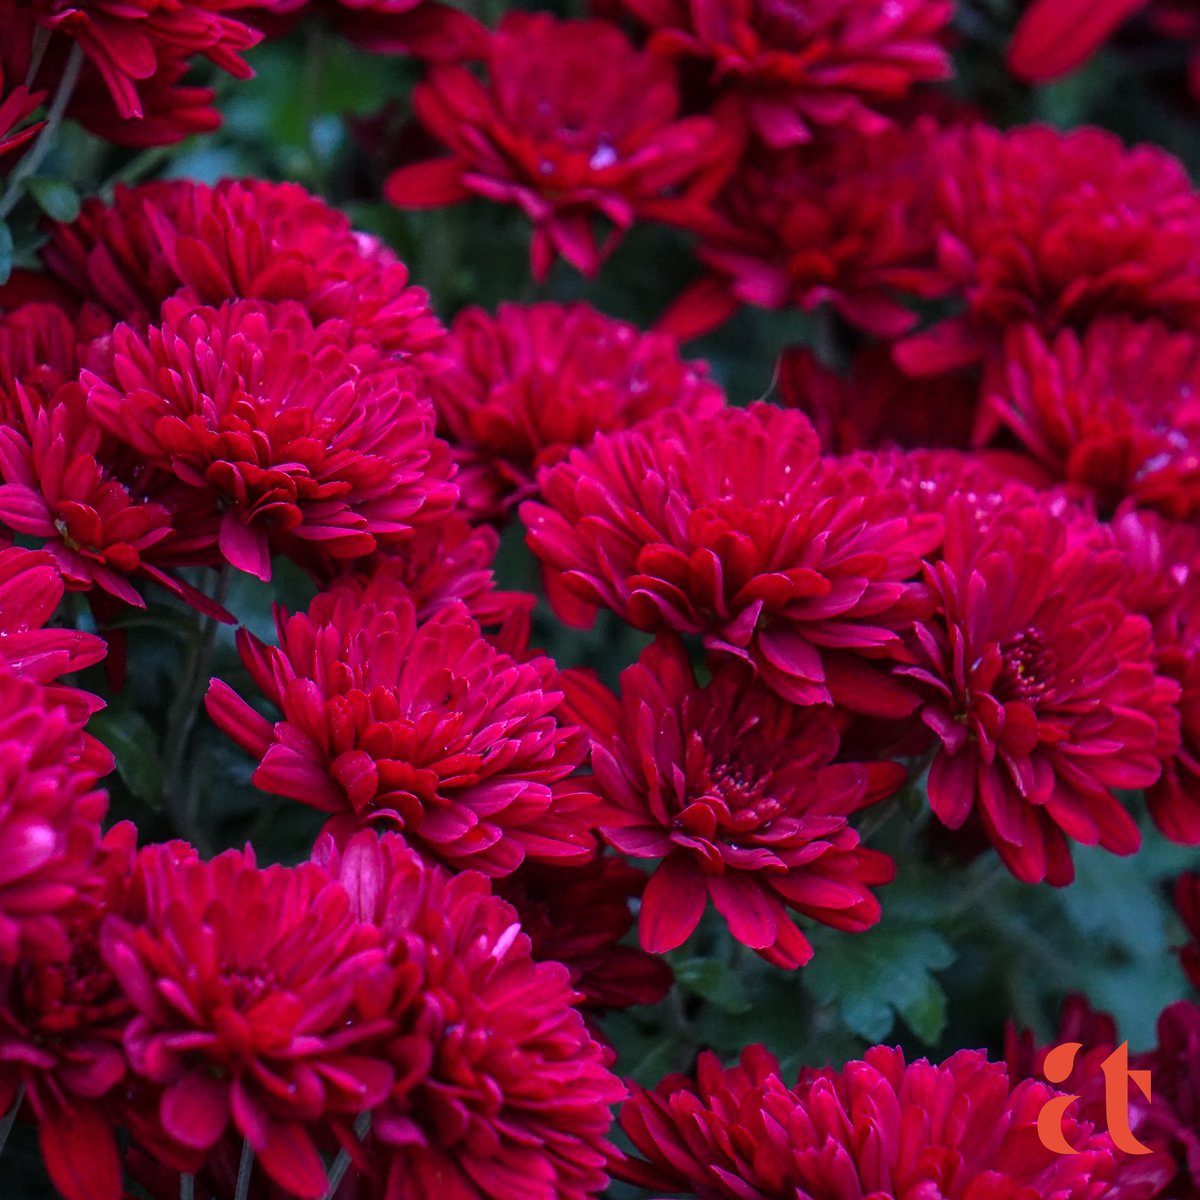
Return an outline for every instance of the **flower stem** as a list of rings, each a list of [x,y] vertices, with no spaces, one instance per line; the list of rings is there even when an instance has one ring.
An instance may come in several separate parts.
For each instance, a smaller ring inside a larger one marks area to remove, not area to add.
[[[25,180],[35,174],[53,145],[68,105],[77,85],[84,60],[84,53],[79,44],[74,43],[58,88],[47,114],[46,124],[29,150],[21,159],[9,177],[6,189],[0,200],[0,220],[6,218],[13,210],[21,197]]]
[[[235,1192],[234,1200],[248,1200],[249,1191],[255,1156],[254,1151],[248,1140],[244,1140],[240,1160]]]
[[[188,751],[197,722],[210,668],[219,623],[214,617],[206,616],[195,626],[178,688],[168,710],[166,738],[163,755],[164,801],[171,810],[180,833],[198,847],[204,836],[197,819],[196,807],[186,782]],[[213,597],[219,605],[224,604],[232,579],[233,568],[225,563],[219,571]]]
[[[351,1154],[344,1146],[339,1152],[331,1166],[328,1178],[328,1184],[324,1200],[333,1200],[336,1192],[351,1164]],[[360,1142],[364,1139],[370,1127],[372,1114],[367,1112],[360,1115],[356,1120],[354,1126],[354,1132]]]
[[[193,1174],[189,1173],[185,1173],[180,1175],[180,1200],[194,1200],[195,1186],[195,1179]]]
[[[23,1101],[24,1097],[24,1085],[20,1085],[10,1108],[0,1121],[0,1153],[2,1153]]]

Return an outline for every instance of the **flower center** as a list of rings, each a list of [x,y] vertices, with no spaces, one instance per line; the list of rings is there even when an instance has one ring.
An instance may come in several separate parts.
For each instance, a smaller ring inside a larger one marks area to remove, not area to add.
[[[998,698],[1005,700],[1037,700],[1050,688],[1057,668],[1057,658],[1047,647],[1040,632],[1031,627],[1021,631],[1001,645],[1003,667],[995,689]]]

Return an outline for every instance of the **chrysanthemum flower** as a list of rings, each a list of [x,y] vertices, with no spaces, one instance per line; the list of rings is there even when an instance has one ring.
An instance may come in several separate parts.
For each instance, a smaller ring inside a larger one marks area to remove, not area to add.
[[[448,513],[456,497],[448,448],[434,437],[434,414],[422,377],[366,344],[356,344],[351,330],[339,320],[315,325],[299,303],[238,302],[205,309],[178,298],[163,304],[162,323],[141,336],[128,325],[114,331],[112,373],[83,372],[89,416],[113,437],[126,441],[151,466],[169,473],[212,505],[212,533],[226,562],[266,580],[273,550],[301,558],[312,553],[343,559],[361,557]]]
[[[1200,1004],[1181,1000],[1162,1011],[1157,1024],[1157,1046],[1135,1064],[1150,1070],[1154,1100],[1142,1112],[1135,1133],[1148,1145],[1162,1145],[1172,1156],[1177,1168],[1175,1179],[1162,1194],[1166,1196],[1193,1197],[1200,1193]]]
[[[494,318],[478,308],[465,309],[455,320],[446,351],[454,366],[430,379],[441,431],[450,443],[460,467],[456,480],[473,517],[500,519],[512,505],[535,493],[537,470],[562,460],[573,447],[586,446],[596,433],[618,431],[670,406],[708,416],[724,403],[704,364],[682,362],[674,339],[662,333],[644,333],[631,324],[607,318],[586,304],[502,305]]]
[[[708,650],[752,663],[766,684],[794,704],[837,703],[856,710],[895,716],[910,712],[916,700],[873,663],[901,653],[899,630],[922,610],[926,592],[914,583],[922,560],[940,542],[941,520],[937,515],[914,515],[909,500],[863,463],[820,460],[815,432],[803,414],[758,404],[700,419],[669,411],[627,433],[597,437],[590,447],[543,473],[540,482],[544,503],[529,501],[521,508],[529,543],[547,567],[550,596],[560,616],[576,624],[588,622],[593,606],[606,606],[643,631],[668,628],[701,635]]]
[[[1066,74],[1086,61],[1124,21],[1146,6],[1149,0],[1034,0],[1022,14],[1007,54],[1008,67],[1021,78],[1033,82],[1046,82]]]
[[[702,1053],[696,1079],[671,1075],[652,1092],[637,1088],[621,1111],[620,1124],[641,1156],[615,1165],[614,1173],[658,1194],[684,1192],[704,1200],[746,1200],[753,1196],[868,1197],[872,1200],[911,1200],[925,1196],[956,1200],[1034,1196],[1066,1200],[1102,1200],[1115,1173],[1115,1153],[1109,1138],[1066,1114],[1063,1133],[1076,1154],[1061,1156],[1044,1147],[1036,1136],[1039,1111],[1057,1093],[1043,1083],[1028,1080],[1012,1087],[1004,1064],[989,1063],[981,1051],[961,1051],[937,1066],[921,1060],[907,1065],[901,1050],[877,1046],[839,1071],[806,1071],[791,1090],[780,1080],[778,1063],[764,1048],[748,1047],[739,1066],[724,1070],[712,1053]]]
[[[362,833],[351,840],[340,856],[326,838],[315,853],[352,896],[358,918],[378,925],[393,969],[393,986],[386,1012],[396,1031],[381,1051],[395,1069],[396,1083],[388,1100],[374,1112],[371,1140],[377,1172],[364,1195],[381,1200],[426,1200],[439,1194],[459,1200],[584,1200],[604,1190],[610,1105],[624,1097],[624,1088],[604,1066],[604,1050],[591,1037],[574,1002],[569,973],[560,963],[535,962],[513,907],[491,894],[487,880],[473,871],[449,878],[411,853],[397,836]]]
[[[403,587],[415,608],[417,622],[423,622],[441,609],[460,602],[477,622],[484,628],[515,627],[527,628],[537,597],[531,593],[497,589],[492,568],[501,537],[495,528],[485,525],[473,526],[457,511],[443,521],[420,528],[402,543],[353,565],[353,576],[361,584],[388,579]],[[347,581],[345,570],[335,575],[317,577],[324,588]]]
[[[1177,882],[1174,894],[1175,904],[1191,941],[1181,949],[1181,959],[1186,972],[1196,990],[1200,992],[1200,874],[1185,871]]]
[[[103,79],[122,118],[140,117],[143,112],[138,85],[154,75],[161,59],[198,54],[236,77],[245,78],[253,73],[241,54],[258,43],[261,35],[229,14],[229,0],[138,0],[137,4],[116,0],[38,0],[23,4],[5,0],[3,8],[23,9],[46,32],[71,39]]]
[[[100,840],[100,824],[108,807],[105,794],[96,788],[97,772],[84,753],[79,723],[56,701],[52,693],[19,674],[36,674],[29,659],[18,657],[14,666],[0,661],[0,845],[3,849],[0,890],[0,966],[12,967],[19,959],[66,959],[70,946],[62,915],[89,881]],[[7,624],[14,592],[11,579],[0,585],[0,613]],[[48,653],[39,660],[42,667],[52,659]],[[27,644],[38,634],[22,635]]]
[[[146,912],[137,923],[109,915],[101,930],[101,954],[137,1013],[123,1034],[130,1070],[157,1087],[160,1097],[155,1116],[164,1136],[200,1161],[233,1121],[273,1180],[306,1200],[324,1195],[327,1174],[313,1141],[313,1130],[330,1120],[348,1125],[353,1115],[381,1103],[393,1083],[393,1069],[360,1047],[387,1025],[362,1015],[358,998],[384,983],[377,930],[355,919],[347,893],[316,864],[258,869],[251,850],[226,852],[210,862],[180,860],[167,846],[141,852]]]
[[[1181,692],[1177,704],[1179,727],[1172,739],[1160,721],[1159,757],[1164,761],[1162,775],[1146,792],[1150,812],[1161,831],[1172,841],[1200,846],[1200,531],[1192,524],[1167,520],[1154,513],[1127,507],[1099,531],[1105,544],[1117,547],[1124,557],[1125,575],[1123,595],[1127,608],[1148,618],[1154,630],[1154,669],[1176,683]]]
[[[495,891],[515,907],[523,932],[529,936],[535,959],[561,963],[568,969],[572,986],[580,996],[579,1007],[586,1010],[622,1009],[661,1001],[671,986],[673,975],[668,963],[637,948],[619,944],[635,923],[629,902],[642,896],[648,876],[612,855],[600,855],[586,865],[566,866],[529,862],[495,884]]]
[[[69,942],[69,956],[48,962],[26,957],[0,971],[0,1110],[7,1112],[21,1087],[37,1124],[44,1162],[55,1186],[69,1200],[115,1200],[122,1195],[113,1093],[127,1073],[122,1036],[134,1010],[99,954],[98,930],[107,913],[125,913],[132,886],[137,829],[125,821],[105,835],[94,869],[62,917]]]
[[[929,269],[934,247],[928,214],[920,212],[933,186],[928,143],[937,136],[936,126],[920,122],[910,130],[895,130],[871,138],[843,134],[797,150],[747,153],[709,206],[692,219],[682,218],[702,236],[696,253],[711,273],[677,299],[661,324],[670,331],[688,339],[710,330],[742,303],[770,309],[795,308],[810,310],[828,302],[845,320],[872,333],[891,338],[912,328],[917,318],[901,301],[909,294],[937,290]]]
[[[50,702],[64,706],[79,724],[103,704],[98,698],[57,681],[63,676],[94,665],[103,659],[107,650],[101,637],[68,628],[46,628],[64,596],[64,583],[49,554],[12,547],[0,550],[0,662],[6,663],[15,674],[47,686]]]
[[[493,647],[461,604],[448,605],[418,625],[412,600],[398,581],[383,576],[370,582],[347,582],[316,597],[305,615],[277,611],[278,648],[268,648],[244,631],[238,639],[242,660],[264,695],[283,713],[274,725],[218,680],[214,680],[206,703],[215,724],[262,762],[253,780],[262,790],[299,800],[331,815],[330,829],[342,837],[364,825],[398,830],[423,853],[458,869],[472,867],[494,877],[513,872],[525,857],[582,861],[594,850],[589,821],[594,799],[570,777],[587,751],[581,731],[555,719],[562,696],[553,662],[540,656],[519,662]]]
[[[44,98],[44,92],[32,92],[26,85],[21,84],[6,92],[3,65],[0,61],[0,156],[10,153],[26,143],[39,132],[42,123],[29,125],[22,127],[27,118],[35,112]]]
[[[466,12],[441,0],[256,0],[254,13],[246,19],[271,34],[286,31],[298,15],[310,19],[318,13],[331,23],[336,31],[367,51],[393,55],[410,54],[429,61],[456,62],[479,55],[487,36],[484,27]]]
[[[596,819],[606,840],[624,855],[660,860],[640,902],[639,939],[646,949],[659,954],[680,946],[696,928],[711,898],[735,938],[777,965],[792,969],[811,959],[812,946],[790,919],[789,908],[839,929],[861,931],[878,921],[881,907],[869,888],[891,881],[895,869],[886,855],[862,847],[848,819],[852,813],[887,796],[904,781],[904,770],[895,764],[834,763],[839,747],[837,732],[827,716],[796,708],[756,683],[734,664],[726,664],[706,687],[699,687],[682,646],[673,640],[653,643],[621,677],[621,701],[597,685],[570,691],[572,708],[591,733],[593,771],[607,806]]]
[[[181,290],[196,302],[216,306],[227,300],[300,301],[316,323],[335,318],[347,320],[361,339],[373,338],[386,352],[420,357],[435,354],[444,334],[423,290],[410,286],[406,267],[377,238],[354,231],[345,216],[294,184],[249,180],[221,182],[212,188],[184,181],[159,181],[117,190],[111,205],[89,200],[76,222],[54,226],[42,254],[46,267],[72,298],[103,303],[117,320],[133,324],[157,322],[162,302]]]
[[[938,251],[937,285],[949,287],[964,297],[966,313],[906,339],[896,350],[903,367],[916,375],[937,372],[974,360],[993,349],[1008,326],[1029,321],[1050,335],[1065,326],[1079,330],[1101,316],[1160,320],[1174,328],[1200,328],[1200,201],[1181,162],[1156,146],[1125,147],[1113,134],[1093,127],[1065,133],[1042,125],[1003,132],[981,124],[948,132],[933,152],[939,171],[934,220]]]
[[[943,41],[954,8],[947,0],[760,0],[622,0],[624,7],[652,29],[650,48],[667,55],[695,57],[711,64],[713,86],[720,93],[731,93],[742,99],[750,125],[768,145],[779,147],[811,140],[815,128],[834,126],[871,136],[887,126],[886,109],[908,95],[916,84],[948,78],[952,68]]]
[[[1173,332],[1159,323],[1116,318],[1093,321],[1082,336],[1067,328],[1050,338],[1032,325],[1015,326],[1006,336],[986,388],[976,443],[987,444],[1000,425],[1012,432],[1051,479],[1087,489],[1108,512],[1126,498],[1183,521],[1200,511],[1200,339],[1192,332]]]
[[[510,13],[489,40],[486,55],[488,81],[484,83],[462,64],[437,65],[414,93],[414,108],[428,131],[451,151],[447,157],[401,167],[385,183],[386,198],[400,207],[439,207],[475,196],[519,206],[533,222],[532,263],[536,278],[544,278],[558,254],[585,274],[593,274],[619,238],[639,216],[657,213],[670,192],[696,173],[713,156],[715,126],[708,117],[677,118],[679,100],[672,66],[633,47],[617,27],[607,22],[559,21],[546,13]],[[598,245],[594,225],[600,217],[611,226],[611,234]]]
[[[968,447],[980,390],[977,381],[967,372],[950,373],[935,380],[915,380],[901,371],[892,358],[890,345],[882,344],[857,352],[846,377],[822,364],[808,347],[789,348],[781,355],[778,367],[779,402],[801,410],[811,419],[826,453],[851,454],[857,451],[901,447]]]
[[[896,669],[927,694],[920,716],[940,741],[926,787],[933,811],[948,827],[959,828],[976,812],[1004,862],[1021,881],[1066,884],[1074,877],[1068,842],[1100,845],[1117,854],[1132,854],[1141,843],[1136,824],[1113,791],[1148,787],[1159,778],[1158,720],[1171,718],[1179,687],[1154,673],[1151,627],[1143,617],[1129,613],[1122,598],[1125,567],[1120,553],[1100,551],[1071,537],[1067,525],[1040,505],[980,516],[969,497],[949,501],[943,558],[925,571],[939,605],[933,617],[916,625],[912,643],[920,663]]]

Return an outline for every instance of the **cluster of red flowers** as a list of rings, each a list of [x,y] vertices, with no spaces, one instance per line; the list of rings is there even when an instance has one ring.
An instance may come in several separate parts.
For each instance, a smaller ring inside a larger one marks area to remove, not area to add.
[[[212,93],[181,82],[194,58],[244,76],[247,49],[312,8],[366,49],[427,59],[413,113],[445,153],[393,166],[386,197],[414,209],[477,199],[517,206],[532,222],[532,273],[546,278],[558,257],[591,275],[637,220],[670,224],[693,238],[697,276],[651,332],[574,302],[467,308],[445,329],[394,253],[296,184],[151,182],[86,202],[0,290],[0,1072],[0,1106],[35,1122],[52,1181],[69,1200],[121,1200],[126,1171],[151,1195],[274,1200],[586,1200],[618,1179],[699,1198],[1182,1200],[1200,1190],[1200,1009],[1184,1001],[1162,1013],[1153,1098],[1134,1115],[1153,1158],[1134,1169],[1115,1147],[1090,1091],[1063,1126],[1071,1156],[1038,1143],[1042,1052],[1013,1033],[1006,1065],[965,1050],[936,1065],[878,1046],[840,1070],[804,1069],[792,1087],[764,1047],[632,1093],[620,1116],[629,1154],[606,1141],[621,1084],[597,1014],[661,1000],[671,987],[670,953],[710,920],[774,967],[797,970],[813,956],[813,925],[854,934],[876,925],[899,865],[866,839],[859,816],[911,783],[965,854],[987,842],[1019,881],[1069,885],[1074,843],[1129,856],[1141,846],[1135,791],[1166,838],[1200,846],[1200,199],[1179,161],[1098,130],[994,129],[928,91],[949,73],[947,0],[604,0],[588,21],[512,12],[492,31],[440,0],[0,1],[0,112],[0,153],[28,144],[47,93],[101,137],[145,144],[212,126]],[[219,576],[270,580],[285,559],[317,589],[302,612],[276,607],[274,645],[242,628],[236,643],[248,687],[213,678],[204,704],[213,723],[253,760],[253,786],[325,815],[308,862],[260,867],[250,846],[206,860],[185,841],[139,847],[132,825],[102,829],[111,756],[84,728],[102,702],[63,677],[119,655],[122,617],[150,584],[211,621],[233,621]],[[742,305],[818,312],[821,346],[788,348],[778,369],[779,401],[734,406],[679,339],[714,328]],[[498,588],[492,565],[505,527],[525,536],[555,617],[583,629],[603,610],[644,637],[615,687],[533,648],[535,596]],[[1183,875],[1176,889],[1186,974],[1200,989],[1200,876]],[[1117,1043],[1111,1024],[1072,1005],[1065,1028],[1098,1056]],[[52,626],[67,591],[91,608]]]

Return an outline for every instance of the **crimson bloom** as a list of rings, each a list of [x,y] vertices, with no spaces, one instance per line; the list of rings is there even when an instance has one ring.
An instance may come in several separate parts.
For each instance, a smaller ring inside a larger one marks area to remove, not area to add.
[[[711,273],[677,299],[661,325],[682,337],[695,337],[720,323],[740,302],[770,309],[790,307],[811,310],[827,302],[850,323],[879,336],[894,337],[911,329],[917,318],[901,301],[909,294],[926,294],[940,287],[928,270],[934,247],[927,205],[933,182],[928,144],[938,134],[931,121],[865,138],[846,133],[787,151],[757,150],[744,156],[709,206],[680,220],[702,234],[697,254]]]
[[[696,929],[710,898],[736,938],[776,965],[794,969],[812,958],[812,946],[788,916],[789,908],[843,931],[862,931],[878,921],[881,908],[869,888],[891,881],[895,868],[885,854],[862,847],[848,819],[852,813],[889,795],[906,777],[898,764],[833,763],[839,748],[837,732],[827,715],[799,709],[752,681],[733,663],[719,669],[707,687],[699,687],[681,643],[654,642],[622,676],[620,701],[598,686],[574,690],[572,704],[593,737],[592,763],[599,789],[608,804],[596,819],[606,840],[624,855],[661,860],[642,896],[638,935],[644,948],[660,954],[680,946]]]
[[[351,330],[339,320],[315,325],[301,305],[236,302],[217,308],[196,308],[181,298],[163,304],[162,323],[141,336],[127,325],[114,332],[112,374],[82,373],[89,415],[111,436],[126,441],[149,465],[174,474],[183,488],[212,503],[212,537],[226,562],[261,579],[270,579],[272,550],[298,557],[316,553],[338,559],[359,558],[450,511],[456,497],[448,451],[434,436],[434,415],[422,377],[366,344],[355,345]]]
[[[410,285],[407,269],[377,238],[354,231],[346,217],[295,184],[236,179],[208,187],[185,181],[156,181],[131,188],[117,187],[111,206],[95,198],[86,203],[77,222],[55,225],[41,253],[47,270],[72,300],[100,302],[119,320],[138,326],[158,321],[161,303],[181,290],[198,304],[218,305],[227,300],[299,301],[317,323],[336,318],[350,322],[360,340],[373,339],[386,351],[423,361],[435,356],[445,333],[429,306],[427,293]]]
[[[298,800],[332,815],[328,827],[342,839],[363,825],[399,830],[420,851],[456,869],[475,868],[492,877],[512,873],[525,857],[582,861],[595,848],[589,831],[593,798],[570,777],[587,752],[581,731],[555,718],[562,696],[553,662],[541,656],[519,661],[495,649],[461,603],[449,604],[418,625],[412,599],[396,579],[382,576],[369,582],[348,581],[316,597],[306,614],[291,616],[277,609],[278,648],[268,648],[244,631],[239,635],[240,655],[256,684],[283,716],[274,726],[219,680],[214,680],[206,702],[213,721],[261,762],[253,781],[261,789]]]
[[[382,982],[383,958],[376,929],[355,919],[347,892],[316,865],[257,868],[252,851],[230,851],[209,862],[180,857],[169,847],[151,847],[141,853],[146,915],[135,922],[110,914],[100,932],[101,953],[136,1012],[123,1035],[130,1070],[156,1088],[157,1108],[151,1120],[184,1160],[190,1154],[198,1164],[233,1121],[273,1180],[305,1200],[323,1196],[327,1177],[312,1132],[326,1122],[349,1124],[353,1115],[379,1104],[393,1083],[392,1068],[360,1047],[387,1025],[362,1014],[359,1000]]]
[[[1094,319],[1104,316],[1159,320],[1174,328],[1200,328],[1200,201],[1181,162],[1154,145],[1127,148],[1112,134],[1089,126],[1065,133],[1045,126],[1022,127],[1003,132],[981,124],[948,131],[933,152],[939,169],[933,220],[937,243],[937,277],[929,287],[949,287],[964,297],[966,313],[906,339],[896,348],[902,367],[914,374],[936,373],[976,360],[993,349],[1008,326],[1029,320],[1049,335],[1066,326],[1081,331]]]
[[[718,93],[731,93],[743,103],[749,124],[766,144],[777,147],[810,141],[816,128],[832,126],[867,135],[877,134],[888,125],[887,110],[920,83],[948,78],[952,69],[942,40],[954,10],[949,0],[901,0],[897,3],[864,0],[621,0],[625,8],[652,29],[650,48],[662,54],[695,58],[711,64],[711,82]]]
[[[107,652],[104,641],[95,635],[67,628],[46,628],[62,600],[65,590],[62,578],[48,553],[15,547],[0,549],[0,663],[6,664],[16,675],[46,685],[50,702],[65,707],[78,725],[104,705],[98,698],[69,685],[56,682],[64,675],[80,671],[101,661]],[[103,752],[95,763],[99,768],[105,758]]]
[[[136,118],[144,114],[138,85],[154,76],[162,58],[201,55],[234,76],[244,78],[253,74],[241,54],[259,42],[261,34],[228,14],[229,0],[140,0],[133,4],[118,0],[33,0],[25,5],[6,0],[4,7],[25,11],[43,30],[70,38],[103,80],[122,118]],[[4,13],[5,29],[11,28]]]
[[[535,277],[543,279],[559,254],[585,274],[594,274],[620,237],[639,216],[656,215],[669,208],[669,194],[712,159],[715,127],[708,117],[675,118],[680,104],[672,66],[635,49],[615,26],[607,22],[559,21],[545,13],[510,13],[487,43],[488,82],[482,82],[462,64],[438,64],[414,93],[413,105],[424,126],[450,151],[449,156],[398,168],[385,183],[386,198],[402,208],[438,207],[475,196],[520,206],[533,223],[532,261]],[[602,217],[612,229],[598,245],[594,224]]]
[[[121,1169],[115,1129],[114,1091],[127,1075],[122,1036],[134,1010],[99,954],[99,925],[109,913],[127,913],[134,886],[136,828],[124,821],[105,835],[91,875],[62,916],[70,947],[66,958],[47,961],[26,957],[0,971],[0,1108],[7,1112],[21,1088],[37,1123],[43,1158],[52,1181],[68,1200],[117,1200],[121,1195]]]
[[[473,871],[450,878],[409,851],[397,835],[357,834],[339,855],[329,838],[318,843],[316,855],[352,895],[357,917],[378,927],[393,971],[391,994],[379,991],[395,1033],[381,1050],[397,1076],[389,1098],[375,1111],[371,1132],[374,1173],[358,1191],[363,1200],[425,1200],[436,1194],[463,1200],[584,1200],[604,1190],[610,1105],[624,1097],[624,1088],[604,1065],[604,1050],[592,1039],[577,1009],[567,969],[559,963],[535,962],[513,907],[491,894],[487,880]]]
[[[5,93],[3,67],[0,63],[0,156],[7,154],[28,142],[41,129],[41,123],[21,127],[27,118],[35,112],[44,98],[44,92],[33,92],[23,83]]]
[[[1160,777],[1159,722],[1177,721],[1178,686],[1153,671],[1151,625],[1123,604],[1124,563],[1119,552],[1098,550],[1071,535],[1066,523],[1038,504],[982,517],[968,496],[949,500],[944,556],[925,572],[939,604],[933,618],[916,624],[912,644],[921,661],[896,670],[926,691],[920,717],[940,741],[926,785],[933,812],[949,827],[959,828],[976,812],[1004,862],[1020,880],[1065,885],[1074,877],[1068,841],[1101,846],[1117,854],[1132,854],[1141,845],[1137,826],[1113,791],[1148,787]]]
[[[1107,38],[1125,21],[1147,5],[1150,0],[1034,0],[1022,15],[1007,54],[1008,65],[1016,75],[1032,82],[1046,82],[1068,73],[1090,58]]]
[[[618,431],[670,406],[708,416],[724,403],[704,364],[682,362],[674,339],[662,333],[644,333],[631,324],[607,318],[586,304],[501,305],[494,318],[478,308],[467,308],[455,319],[446,351],[454,366],[430,379],[441,431],[451,444],[460,467],[456,478],[469,511],[479,519],[501,519],[512,505],[535,494],[538,469],[561,461],[573,447],[586,446],[596,433]]]
[[[640,629],[700,634],[708,650],[752,664],[768,686],[795,704],[838,703],[854,710],[899,717],[912,710],[916,700],[874,663],[903,654],[899,632],[922,609],[927,595],[914,581],[922,558],[940,543],[941,519],[935,514],[914,514],[909,500],[867,464],[820,459],[815,431],[802,414],[756,403],[747,409],[728,409],[702,419],[670,411],[624,434],[604,435],[540,477],[543,503],[529,501],[521,508],[529,543],[547,567],[550,598],[560,616],[574,624],[587,623],[595,606],[606,606]]]
[[[0,661],[0,844],[3,848],[0,891],[0,966],[11,967],[22,959],[57,960],[68,958],[70,945],[62,916],[89,881],[100,841],[100,824],[107,810],[107,797],[96,788],[97,770],[85,755],[79,725],[45,688],[18,675],[27,662],[14,666]],[[0,610],[7,618],[5,600],[12,597],[11,584],[0,586]]]
[[[1063,481],[1091,492],[1108,511],[1127,498],[1183,521],[1200,511],[1200,339],[1192,332],[1173,332],[1157,322],[1139,323],[1123,317],[1093,321],[1081,336],[1068,328],[1049,338],[1032,325],[1016,326],[1007,334],[986,393],[975,438],[980,445],[989,441],[999,425],[1014,433],[1052,481]]]
[[[621,1111],[620,1124],[641,1156],[617,1163],[613,1173],[658,1194],[684,1192],[703,1200],[744,1200],[759,1196],[868,1197],[872,1200],[904,1200],[926,1196],[957,1200],[1035,1196],[1063,1200],[1099,1200],[1107,1195],[1117,1166],[1111,1140],[1067,1113],[1063,1122],[1065,1138],[1077,1153],[1063,1156],[1046,1149],[1036,1134],[1039,1112],[1058,1093],[1032,1079],[1012,1086],[1004,1064],[990,1063],[981,1051],[961,1051],[937,1066],[922,1059],[907,1065],[901,1050],[877,1046],[839,1071],[805,1071],[792,1089],[780,1080],[778,1063],[763,1047],[753,1045],[744,1052],[739,1066],[724,1070],[712,1053],[702,1053],[696,1078],[669,1076],[653,1092],[637,1088]]]
[[[673,974],[668,964],[635,947],[619,944],[635,923],[629,902],[642,896],[648,876],[612,855],[599,855],[589,863],[578,866],[559,866],[548,863],[526,862],[515,873],[495,882],[495,891],[514,906],[536,959],[556,961],[567,967],[582,1010],[620,1009],[662,1001],[672,984]]]

